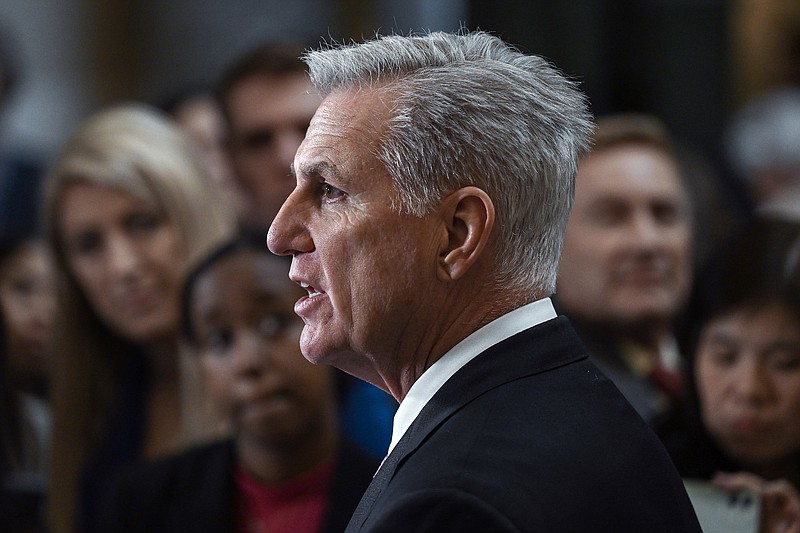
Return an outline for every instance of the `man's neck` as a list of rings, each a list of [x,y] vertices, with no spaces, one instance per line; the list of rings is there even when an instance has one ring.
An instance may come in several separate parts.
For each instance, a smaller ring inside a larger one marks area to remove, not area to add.
[[[390,371],[381,375],[387,391],[400,403],[419,377],[457,344],[474,332],[498,318],[538,298],[531,296],[525,298],[509,294],[506,298],[498,298],[497,294],[489,295],[479,289],[469,296],[464,294],[442,303],[441,308],[453,311],[446,321],[439,321],[441,327],[424,329],[424,336],[420,338],[416,344],[395,351],[392,353],[407,353],[406,358],[391,358],[395,361],[405,361],[405,365],[395,367]]]

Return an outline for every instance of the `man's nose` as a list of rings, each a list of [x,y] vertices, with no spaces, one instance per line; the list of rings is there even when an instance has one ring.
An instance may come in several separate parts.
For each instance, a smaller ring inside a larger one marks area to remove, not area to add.
[[[308,209],[304,209],[302,203],[302,191],[297,187],[284,202],[269,228],[267,236],[267,245],[270,251],[278,255],[293,255],[313,250],[313,243],[305,226]]]

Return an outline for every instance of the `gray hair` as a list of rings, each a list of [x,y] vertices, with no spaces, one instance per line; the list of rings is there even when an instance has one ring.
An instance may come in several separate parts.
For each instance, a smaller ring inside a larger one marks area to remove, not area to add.
[[[588,136],[593,128],[585,97],[572,82],[541,57],[523,54],[486,32],[453,34],[438,32],[412,36],[383,36],[368,42],[309,52],[304,56],[313,84],[325,95],[335,91],[361,87],[388,92],[394,99],[394,112],[374,155],[384,164],[398,194],[397,210],[419,216],[431,211],[443,196],[459,188],[472,185],[483,189],[496,205],[497,247],[497,284],[553,292],[566,221],[571,210],[578,156],[588,149]]]

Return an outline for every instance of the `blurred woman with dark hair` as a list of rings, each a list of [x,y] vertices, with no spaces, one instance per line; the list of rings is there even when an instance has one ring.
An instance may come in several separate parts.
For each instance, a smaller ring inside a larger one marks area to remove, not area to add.
[[[0,479],[2,483],[3,507],[1,515],[21,531],[35,530],[43,524],[40,510],[46,490],[46,479],[50,453],[51,421],[48,399],[48,368],[51,349],[52,326],[55,310],[54,268],[51,257],[42,240],[33,233],[5,234],[0,239],[0,446]]]
[[[748,490],[760,497],[762,533],[800,531],[800,348],[800,299],[791,248],[785,245],[784,229],[780,224],[762,223],[741,236],[711,263],[711,272],[704,277],[703,292],[699,299],[701,318],[696,329],[688,380],[690,391],[687,407],[687,431],[664,435],[665,442],[683,478],[710,480],[713,485],[732,493]]]

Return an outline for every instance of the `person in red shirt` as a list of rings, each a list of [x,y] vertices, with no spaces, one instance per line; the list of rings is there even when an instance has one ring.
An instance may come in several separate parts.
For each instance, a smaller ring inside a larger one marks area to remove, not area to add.
[[[216,531],[313,533],[343,530],[378,465],[371,457],[341,437],[336,406],[335,368],[306,362],[298,348],[303,321],[293,313],[294,302],[305,292],[288,278],[288,261],[268,253],[262,235],[241,237],[226,244],[201,261],[188,278],[183,301],[186,338],[198,349],[211,396],[229,422],[233,437],[195,448],[162,461],[133,467],[121,475],[103,511],[108,531]]]

